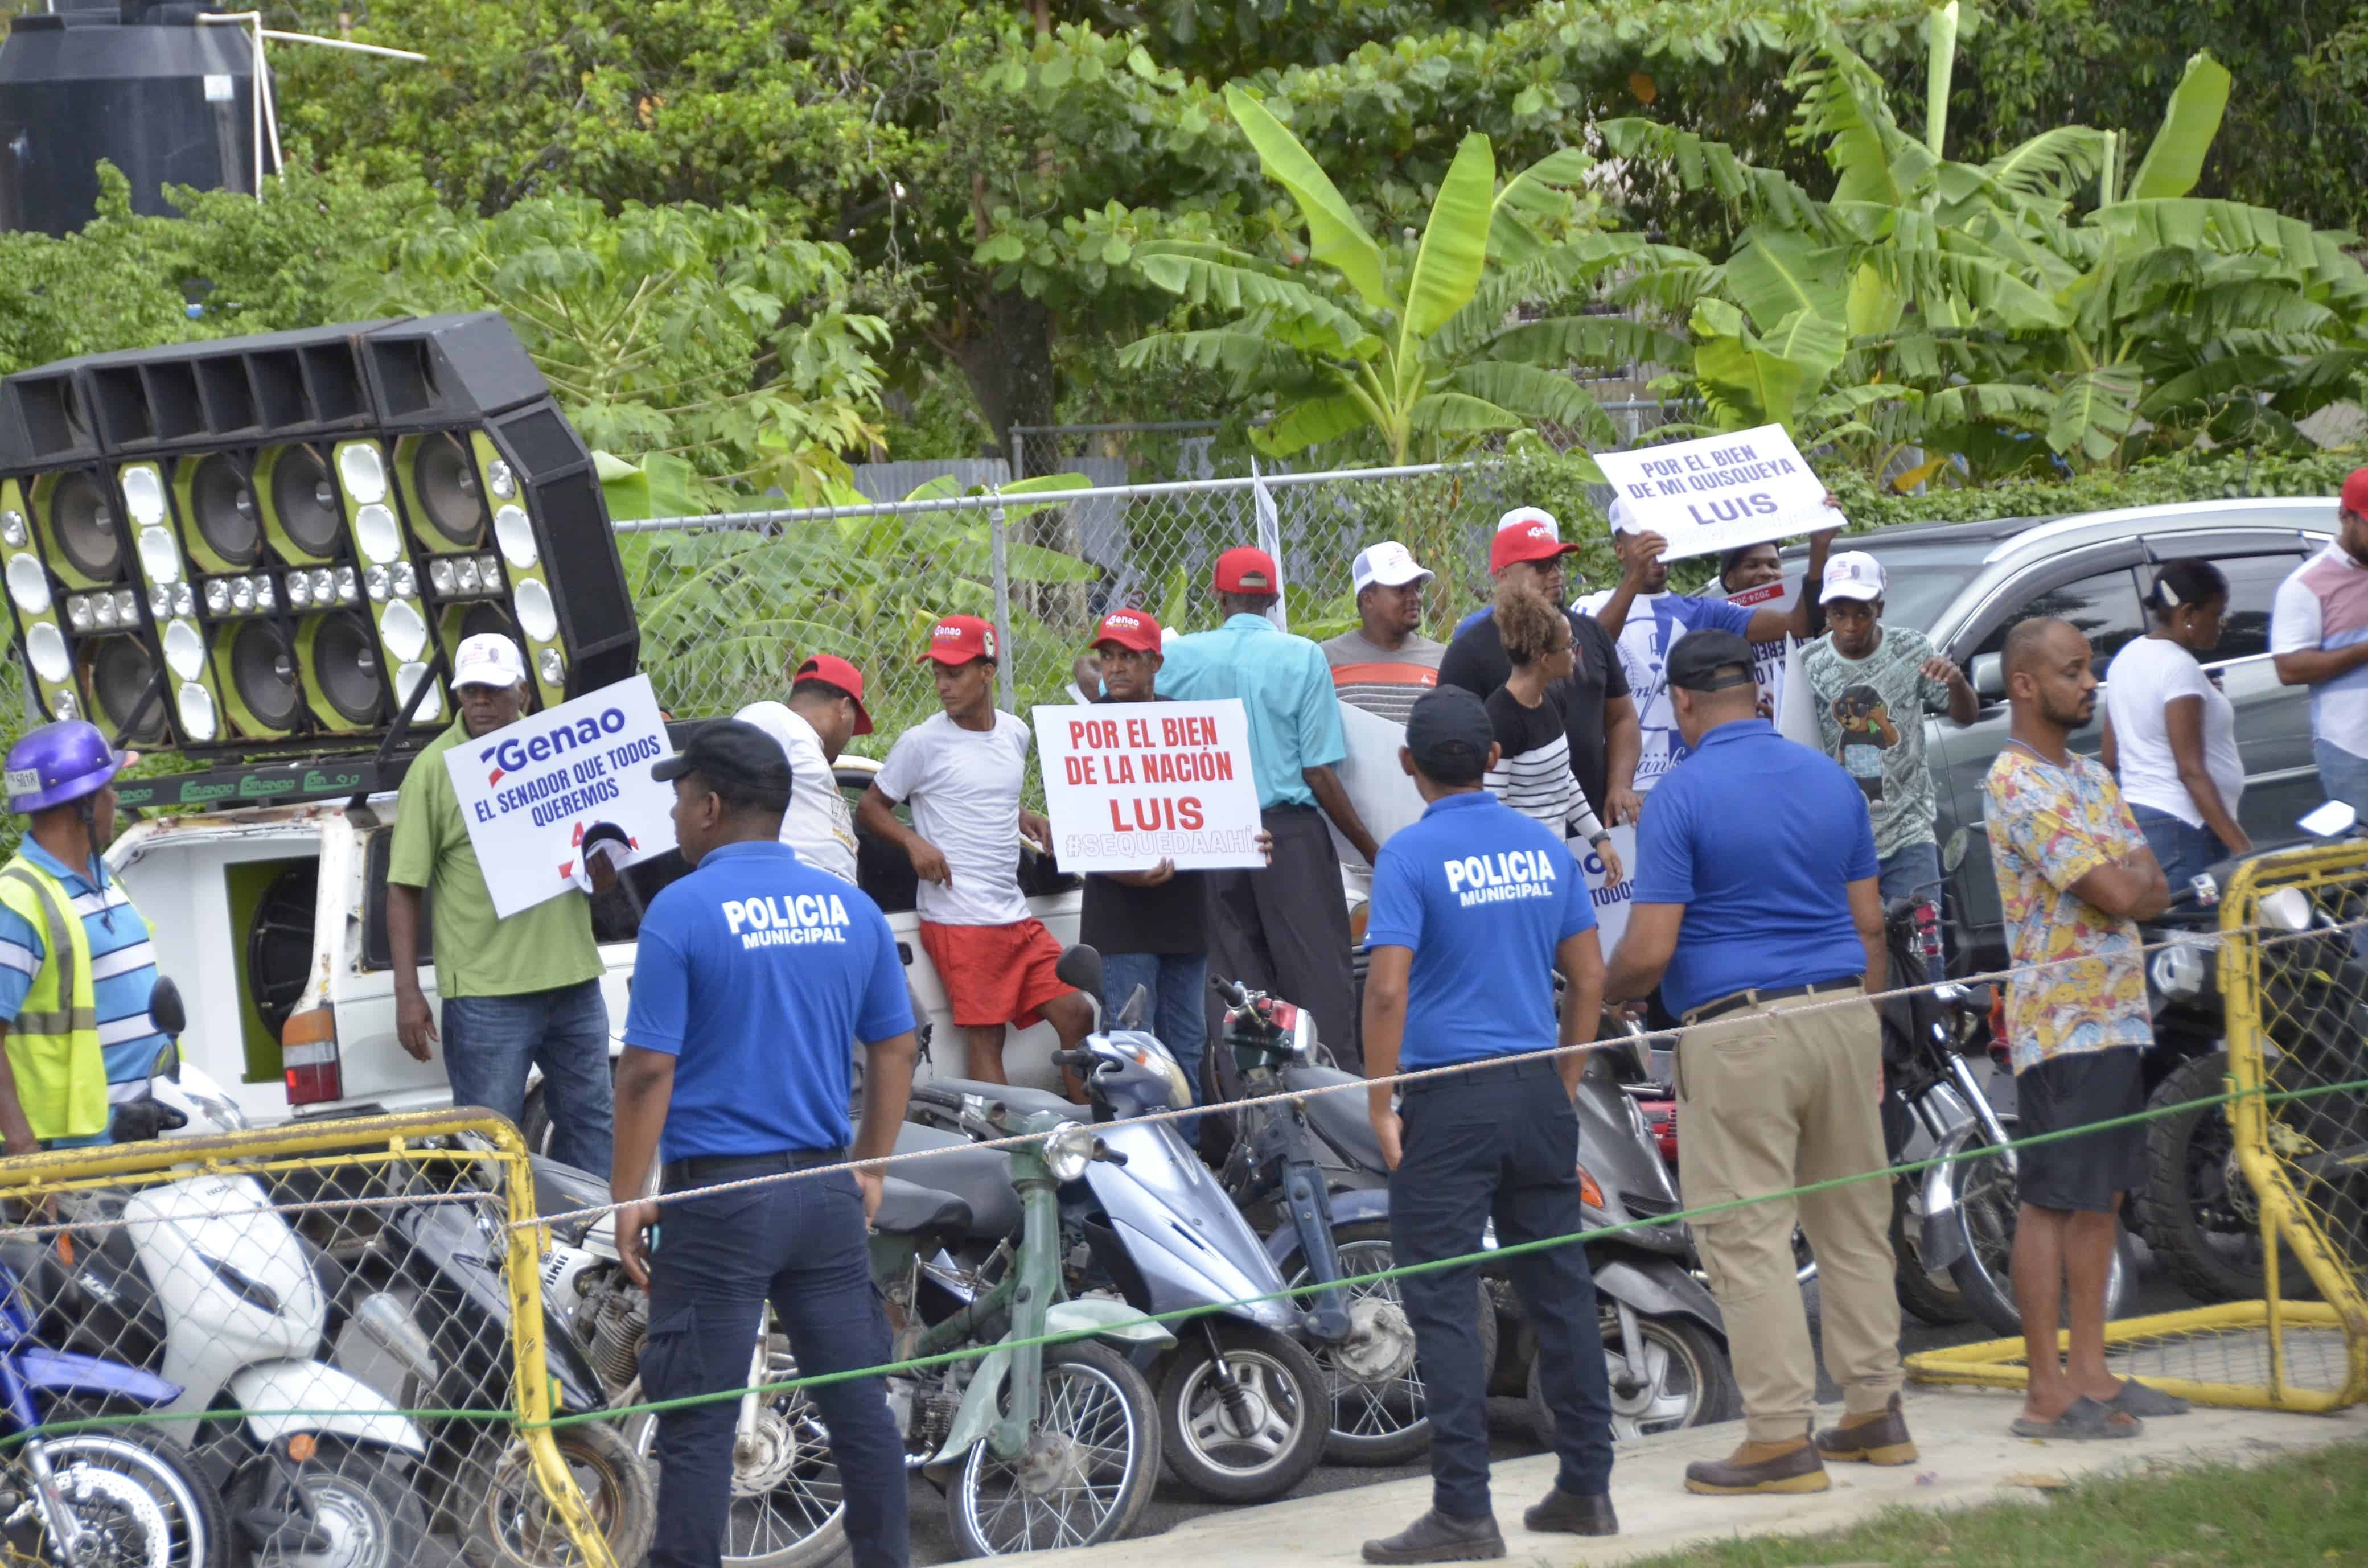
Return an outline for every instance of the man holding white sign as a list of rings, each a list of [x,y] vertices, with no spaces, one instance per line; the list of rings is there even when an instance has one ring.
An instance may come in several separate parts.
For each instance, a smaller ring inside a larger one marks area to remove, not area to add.
[[[593,937],[587,899],[572,884],[505,917],[496,908],[447,758],[460,747],[518,722],[528,703],[527,671],[519,647],[507,636],[490,633],[465,638],[455,653],[451,683],[461,717],[416,758],[401,786],[388,868],[387,916],[400,1041],[414,1058],[426,1062],[440,1037],[455,1106],[490,1108],[515,1123],[522,1119],[529,1069],[541,1067],[552,1125],[551,1157],[600,1176],[609,1172],[612,1145],[612,1096],[608,1060],[609,1022],[598,983],[606,966]],[[425,890],[434,888],[434,955],[443,1031],[418,983],[418,938]],[[598,857],[592,885],[601,892],[615,881],[615,866]]]

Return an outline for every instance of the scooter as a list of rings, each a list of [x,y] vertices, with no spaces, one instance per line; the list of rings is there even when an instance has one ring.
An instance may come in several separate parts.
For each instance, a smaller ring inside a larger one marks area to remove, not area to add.
[[[1147,999],[1138,988],[1110,1029],[1090,1034],[1076,1050],[1053,1052],[1053,1065],[1081,1074],[1108,1158],[1088,1164],[1061,1195],[1061,1235],[1074,1289],[1111,1288],[1131,1305],[1150,1314],[1210,1308],[1180,1322],[1176,1348],[1152,1360],[1163,1451],[1172,1472],[1192,1489],[1219,1501],[1247,1502],[1277,1498],[1297,1486],[1322,1459],[1331,1403],[1322,1370],[1297,1337],[1304,1317],[1260,1241],[1171,1121],[1140,1122],[1132,1119],[1192,1105],[1191,1094],[1172,1055],[1139,1024]],[[909,1117],[928,1123],[964,1101],[995,1098],[1056,1115],[1066,1103],[1047,1094],[939,1077],[914,1093]],[[1089,946],[1064,952],[1060,976],[1090,998],[1101,994],[1100,958]]]

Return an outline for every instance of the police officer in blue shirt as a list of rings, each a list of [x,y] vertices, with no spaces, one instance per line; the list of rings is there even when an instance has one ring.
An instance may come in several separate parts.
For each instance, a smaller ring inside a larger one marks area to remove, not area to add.
[[[1492,1064],[1407,1084],[1395,1109],[1388,1083],[1370,1088],[1370,1114],[1390,1167],[1392,1246],[1402,1266],[1477,1253],[1489,1219],[1507,1245],[1584,1231],[1577,1164],[1579,1133],[1572,1101],[1587,1053],[1545,1054],[1551,1045],[1591,1042],[1598,1023],[1603,969],[1591,899],[1570,852],[1540,824],[1497,801],[1481,784],[1498,750],[1481,699],[1445,686],[1419,699],[1410,713],[1400,761],[1428,804],[1423,817],[1388,840],[1375,870],[1367,938],[1371,960],[1362,1016],[1369,1077],[1474,1062]],[[1474,1312],[1475,1266],[1406,1275],[1399,1286],[1416,1336],[1432,1424],[1433,1507],[1400,1535],[1364,1543],[1367,1562],[1417,1563],[1501,1558],[1506,1551],[1489,1503],[1485,1369]],[[1544,1393],[1554,1418],[1560,1471],[1549,1496],[1524,1515],[1530,1530],[1609,1536],[1618,1530],[1608,1488],[1612,1461],[1610,1394],[1591,1274],[1579,1244],[1516,1254],[1506,1262],[1536,1334]],[[1565,979],[1568,1001],[1556,1033],[1553,971]]]
[[[657,1402],[744,1387],[766,1301],[771,1301],[801,1371],[814,1375],[885,1364],[892,1342],[867,1267],[867,1225],[882,1197],[879,1169],[780,1179],[709,1195],[642,1201],[653,1161],[663,1158],[661,1191],[668,1195],[848,1161],[850,1038],[866,1043],[866,1095],[855,1158],[888,1155],[909,1096],[916,1051],[913,1017],[895,944],[877,905],[846,882],[801,862],[778,835],[792,788],[834,788],[828,778],[793,781],[783,748],[754,725],[728,721],[707,727],[652,773],[675,786],[677,843],[693,869],[654,899],[640,927],[632,999],[617,1079],[612,1197],[620,1204],[616,1240],[628,1276],[650,1290],[648,1338],[640,1361],[645,1395]],[[878,1377],[813,1387],[845,1490],[848,1539],[856,1568],[904,1568],[909,1559],[903,1445]],[[653,1568],[718,1568],[731,1498],[736,1401],[726,1399],[661,1414],[656,1446],[660,1480]]]

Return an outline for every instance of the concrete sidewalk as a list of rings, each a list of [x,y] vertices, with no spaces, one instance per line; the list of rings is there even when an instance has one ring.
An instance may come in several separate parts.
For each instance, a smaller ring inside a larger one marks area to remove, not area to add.
[[[1519,1526],[1522,1509],[1545,1495],[1556,1471],[1551,1454],[1497,1464],[1493,1483],[1497,1516],[1506,1536],[1508,1562],[1555,1568],[1621,1562],[1691,1544],[1747,1534],[1804,1534],[1839,1530],[1897,1504],[1936,1509],[2042,1497],[2025,1477],[2080,1477],[2165,1461],[2256,1461],[2341,1441],[2368,1438],[2368,1406],[2332,1416],[2305,1416],[2198,1407],[2184,1416],[2150,1421],[2138,1440],[2041,1444],[2008,1436],[2020,1393],[1908,1388],[1905,1409],[1923,1458],[1906,1467],[1833,1466],[1830,1490],[1805,1495],[1722,1498],[1693,1496],[1681,1489],[1684,1466],[1693,1460],[1725,1456],[1742,1439],[1740,1422],[1668,1434],[1622,1446],[1612,1488],[1622,1533],[1607,1540],[1527,1533]],[[1292,1568],[1359,1563],[1362,1540],[1401,1529],[1429,1505],[1429,1482],[1417,1478],[1194,1517],[1163,1535],[1033,1558],[1069,1568],[1161,1568],[1187,1561],[1195,1568]],[[1820,1415],[1838,1419],[1838,1405]]]

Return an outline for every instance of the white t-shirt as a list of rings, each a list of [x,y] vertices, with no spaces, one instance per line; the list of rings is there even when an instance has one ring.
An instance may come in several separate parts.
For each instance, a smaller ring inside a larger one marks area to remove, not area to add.
[[[1649,791],[1663,775],[1688,755],[1667,690],[1666,664],[1668,650],[1691,631],[1713,629],[1745,634],[1753,612],[1726,601],[1665,592],[1634,597],[1615,645],[1640,719],[1640,751],[1632,786],[1640,796]],[[1574,608],[1592,618],[1613,597],[1607,591],[1586,596]]]
[[[2116,742],[2120,789],[2126,802],[2174,815],[2190,826],[2203,827],[2205,818],[2180,779],[2168,733],[2166,708],[2173,700],[2194,697],[2203,703],[2203,734],[2205,767],[2227,810],[2235,814],[2245,785],[2245,769],[2235,741],[2233,703],[2209,680],[2192,653],[2174,642],[2148,636],[2134,640],[2114,655],[2106,673],[2105,702]]]
[[[910,803],[915,829],[944,855],[952,875],[950,888],[923,881],[918,887],[917,914],[925,922],[958,926],[1012,925],[1032,917],[1017,881],[1019,856],[1019,816],[1026,760],[1032,736],[1030,726],[1017,716],[997,710],[991,731],[966,731],[941,711],[911,727],[895,742],[876,778],[877,787],[893,801]]]
[[[857,839],[850,813],[814,727],[782,702],[762,701],[744,708],[733,716],[764,731],[784,748],[793,775],[791,798],[779,838],[796,852],[802,861],[852,884],[858,882]]]
[[[2337,543],[2313,557],[2281,585],[2274,598],[2271,633],[2272,653],[2339,650],[2368,639],[2368,571]],[[2314,735],[2356,756],[2368,757],[2368,665],[2329,681],[2310,687]]]

